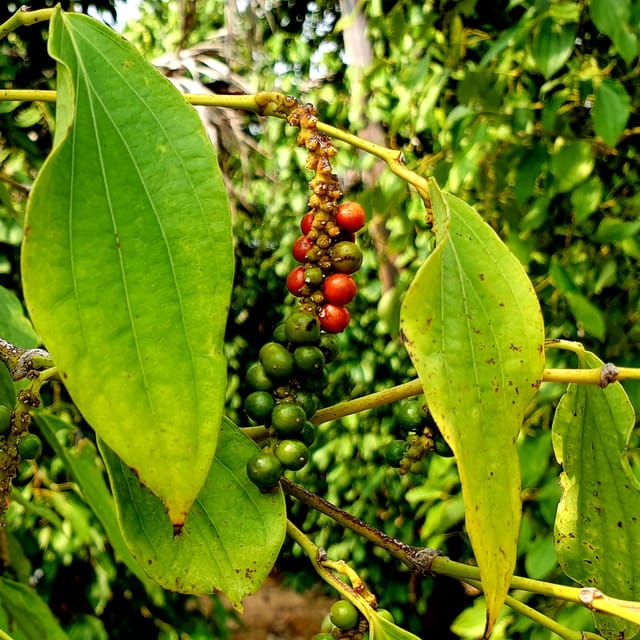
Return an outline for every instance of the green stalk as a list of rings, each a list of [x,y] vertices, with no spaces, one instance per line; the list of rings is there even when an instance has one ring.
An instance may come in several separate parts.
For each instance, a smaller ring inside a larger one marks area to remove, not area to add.
[[[6,21],[0,25],[0,40],[4,37],[21,26],[27,26],[50,20],[56,8],[51,8],[31,11],[24,5],[13,15]]]

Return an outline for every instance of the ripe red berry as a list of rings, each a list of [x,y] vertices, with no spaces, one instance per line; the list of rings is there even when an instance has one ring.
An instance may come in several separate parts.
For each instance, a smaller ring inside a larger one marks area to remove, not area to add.
[[[288,274],[286,282],[287,288],[292,295],[299,297],[303,295],[302,290],[305,285],[305,268],[302,266],[297,266]]]
[[[301,221],[300,226],[301,230],[304,235],[308,234],[312,227],[314,219],[313,213],[309,212],[304,215]]]
[[[314,243],[310,239],[305,236],[301,236],[294,242],[292,250],[293,255],[295,259],[299,262],[303,263],[307,261],[306,257],[309,250],[314,247]]]
[[[326,278],[323,283],[323,292],[326,302],[338,305],[345,305],[352,301],[357,292],[357,285],[351,276],[343,273],[334,273]]]
[[[321,306],[318,312],[318,316],[321,328],[328,333],[338,333],[344,330],[350,321],[350,314],[347,308],[343,306],[328,303]]]
[[[350,232],[355,232],[360,230],[364,226],[366,217],[365,211],[361,205],[355,202],[343,202],[338,208],[336,215],[336,221],[339,227],[344,230]]]

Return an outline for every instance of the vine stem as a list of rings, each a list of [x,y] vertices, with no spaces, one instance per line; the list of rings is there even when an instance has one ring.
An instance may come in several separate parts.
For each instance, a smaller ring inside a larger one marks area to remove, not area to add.
[[[366,587],[365,583],[355,571],[342,561],[335,561],[329,560],[324,550],[318,546],[295,525],[288,519],[286,529],[288,536],[298,544],[309,558],[315,570],[321,578],[336,590],[344,598],[348,600],[365,614],[367,607],[376,607],[376,599]],[[351,582],[351,586],[339,577],[344,574]]]
[[[319,424],[371,409],[421,394],[425,391],[419,378],[412,381],[337,404],[317,411],[311,419],[314,424]],[[613,381],[624,380],[640,380],[640,368],[618,367],[611,365],[605,365],[605,368],[577,369],[545,369],[542,378],[544,382],[569,384],[569,383],[605,386]],[[603,379],[603,374],[607,374],[610,376]]]
[[[481,587],[480,571],[478,567],[454,561],[434,549],[414,547],[389,536],[329,502],[320,496],[309,491],[286,478],[281,478],[281,485],[285,493],[322,513],[370,542],[383,549],[417,573],[446,576]],[[640,603],[619,600],[607,596],[596,589],[572,587],[516,576],[512,576],[510,588],[530,592],[553,599],[558,599],[582,605],[591,610],[616,616],[636,624],[640,624]],[[598,639],[598,635],[560,635],[568,640]],[[519,602],[516,606],[526,606]]]
[[[602,636],[593,633],[581,631],[574,631],[558,623],[549,617],[511,595],[507,595],[505,599],[505,604],[518,613],[530,619],[539,625],[549,630],[564,640],[603,640]],[[468,583],[480,590],[482,587],[480,582],[473,580],[468,580]]]
[[[0,25],[0,40],[4,37],[21,26],[27,26],[50,20],[56,10],[52,8],[30,11],[26,6],[22,6],[17,12],[12,15],[9,19]]]

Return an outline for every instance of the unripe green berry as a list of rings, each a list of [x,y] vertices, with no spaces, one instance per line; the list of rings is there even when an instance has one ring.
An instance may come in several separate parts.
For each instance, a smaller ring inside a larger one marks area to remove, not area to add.
[[[271,412],[270,421],[271,426],[277,431],[279,435],[287,436],[300,434],[306,421],[306,414],[301,406],[290,402],[283,402],[276,405]]]
[[[287,344],[287,338],[284,323],[280,323],[282,324],[277,325],[273,333],[273,340],[278,343],[283,344]]]
[[[309,449],[304,443],[299,440],[286,439],[288,440],[281,440],[276,447],[275,454],[282,465],[285,469],[294,470],[299,470],[306,464],[309,458]]]
[[[299,390],[295,395],[294,402],[303,408],[308,419],[316,412],[318,405],[318,399],[314,393],[304,390]]]
[[[259,358],[264,368],[267,375],[271,378],[287,378],[293,373],[294,367],[293,357],[289,351],[281,344],[274,342],[269,342],[262,346],[259,353]]]
[[[245,398],[244,407],[246,412],[249,417],[257,422],[263,421],[269,417],[275,405],[275,401],[272,395],[266,391],[254,391]]]
[[[321,371],[324,366],[325,362],[324,354],[319,347],[310,345],[302,345],[297,347],[293,353],[294,362],[299,371],[314,373]]]
[[[328,385],[329,381],[329,377],[326,369],[323,369],[314,375],[308,375],[303,379],[301,380],[301,384],[304,390],[315,393],[318,393],[324,390]]]
[[[39,457],[42,451],[42,442],[38,436],[34,434],[27,434],[20,438],[17,446],[19,455],[24,459],[35,459]]]
[[[353,628],[357,625],[359,618],[359,613],[356,607],[350,602],[346,600],[339,600],[333,604],[330,610],[330,618],[334,625],[340,629],[345,630],[349,630]]]
[[[386,463],[393,467],[399,467],[401,460],[406,456],[407,444],[405,440],[394,440],[387,444],[384,450],[384,456]]]
[[[4,405],[0,405],[0,435],[4,435],[10,431],[11,425],[12,409]]]
[[[395,624],[395,620],[392,614],[389,610],[385,609],[377,609],[376,612],[379,617],[384,619],[390,622]]]
[[[314,634],[313,640],[335,640],[334,636],[331,634],[322,632],[315,635]]]
[[[316,438],[317,433],[315,425],[311,422],[307,420],[300,434],[300,439],[305,445],[310,446],[312,445]]]
[[[319,347],[322,350],[325,357],[325,363],[331,363],[336,359],[339,353],[339,343],[334,334],[322,333],[320,337]]]
[[[358,270],[362,264],[363,256],[361,249],[355,243],[347,241],[341,241],[334,245],[331,257],[332,266],[336,272],[350,274]]]
[[[246,375],[246,382],[249,387],[256,390],[267,391],[271,390],[273,387],[273,382],[268,376],[264,367],[261,363],[258,363],[249,368]]]
[[[402,429],[407,431],[412,430],[417,430],[423,425],[425,420],[423,416],[421,406],[419,402],[415,400],[411,400],[401,405],[396,414],[398,424]]]
[[[278,459],[271,453],[264,451],[257,453],[248,460],[246,468],[248,478],[260,488],[266,490],[274,488],[278,483],[282,474],[282,466]]]
[[[295,344],[312,344],[317,343],[320,337],[320,324],[317,316],[301,311],[290,314],[285,323],[285,329],[288,340]]]
[[[305,283],[314,286],[318,286],[322,284],[323,278],[323,274],[322,270],[318,267],[312,267],[305,270],[304,275],[304,279]]]
[[[454,453],[453,451],[442,435],[438,430],[433,436],[434,450],[436,454],[442,457],[453,457]]]

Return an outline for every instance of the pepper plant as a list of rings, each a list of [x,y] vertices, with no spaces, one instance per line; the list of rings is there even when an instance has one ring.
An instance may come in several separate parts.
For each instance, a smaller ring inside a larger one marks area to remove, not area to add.
[[[50,20],[49,53],[57,62],[57,92],[1,91],[1,99],[56,101],[54,146],[29,196],[22,247],[21,276],[28,317],[7,297],[7,335],[1,340],[0,483],[2,520],[11,508],[12,484],[24,460],[38,458],[43,437],[103,526],[116,556],[144,583],[187,594],[224,593],[236,607],[267,578],[287,535],[301,548],[320,577],[339,592],[325,637],[379,640],[418,637],[396,625],[346,558],[332,558],[287,517],[285,494],[318,511],[377,546],[415,573],[450,576],[482,591],[487,609],[483,637],[490,637],[504,604],[563,638],[632,638],[640,626],[638,533],[639,484],[629,461],[628,445],[636,416],[619,380],[640,378],[640,371],[606,363],[574,341],[546,340],[539,300],[521,262],[473,207],[406,165],[401,154],[319,121],[314,106],[275,92],[225,96],[183,96],[128,43],[93,18],[56,9],[19,12],[0,28],[0,37],[20,26]],[[280,118],[299,130],[297,141],[308,154],[310,201],[292,252],[299,263],[282,283],[295,299],[247,374],[246,425],[225,417],[226,368],[224,338],[234,273],[233,234],[228,200],[212,145],[190,103],[245,110],[264,118]],[[379,158],[420,196],[434,243],[403,298],[400,322],[401,337],[419,377],[412,382],[318,409],[339,348],[334,336],[356,320],[346,307],[355,297],[361,256],[356,234],[367,221],[360,205],[344,200],[332,163],[340,144],[347,144]],[[295,483],[287,473],[305,465],[316,425],[409,398],[419,399],[405,407],[406,441],[393,443],[386,457],[403,472],[447,447],[454,456],[463,490],[466,529],[476,561],[472,566],[388,535]],[[557,510],[554,542],[559,565],[578,587],[547,583],[514,574],[522,507],[517,441],[525,416],[543,381],[567,384],[554,418],[553,437],[563,491]],[[34,589],[5,575],[0,578],[0,630],[4,638],[64,638],[64,631]],[[567,628],[526,603],[526,592],[582,604],[594,612],[598,633]],[[555,369],[544,366],[552,348],[576,354],[577,369]],[[67,411],[71,402],[96,435],[78,440]]]

